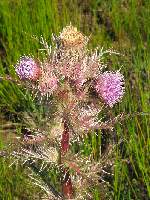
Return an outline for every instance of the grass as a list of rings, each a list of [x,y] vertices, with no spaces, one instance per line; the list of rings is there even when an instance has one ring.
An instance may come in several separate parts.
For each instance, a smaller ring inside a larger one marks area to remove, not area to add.
[[[150,22],[150,0],[131,0],[125,1],[109,0],[88,0],[84,1],[74,0],[56,0],[52,1],[48,0],[1,0],[0,3],[1,8],[0,13],[1,22],[0,27],[0,53],[1,57],[0,64],[0,74],[4,75],[8,73],[15,77],[13,67],[20,55],[27,54],[39,55],[38,48],[40,48],[38,42],[31,36],[35,35],[39,38],[42,34],[50,44],[52,32],[58,34],[64,26],[71,22],[87,35],[92,35],[89,46],[93,48],[97,46],[112,47],[125,56],[113,57],[108,61],[113,69],[121,69],[125,76],[126,80],[126,94],[122,102],[116,106],[115,113],[124,112],[129,113],[140,112],[144,114],[126,120],[120,125],[116,126],[117,137],[121,142],[121,153],[119,145],[116,154],[114,173],[115,171],[112,194],[114,200],[147,199],[150,197],[150,161],[148,155],[150,148],[149,121],[149,117],[143,113],[149,113],[149,107],[150,99],[149,95],[150,77]],[[21,111],[38,112],[38,108],[34,104],[28,94],[24,94],[19,88],[12,83],[6,81],[0,82],[0,111],[1,116],[7,114],[7,121],[15,121]],[[27,178],[23,169],[17,169],[9,168],[7,161],[0,160],[0,199],[20,199],[33,199],[30,191],[32,187],[26,186]],[[0,132],[1,144],[1,148],[5,148],[6,139],[7,133]],[[103,199],[95,189],[95,199]],[[95,148],[95,140],[93,137],[93,148]],[[2,120],[0,125],[5,124]]]

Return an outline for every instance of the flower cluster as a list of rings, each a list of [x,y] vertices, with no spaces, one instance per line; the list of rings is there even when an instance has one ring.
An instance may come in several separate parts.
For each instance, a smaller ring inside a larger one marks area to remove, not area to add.
[[[60,45],[55,47],[47,57],[42,61],[37,62],[37,60],[32,57],[26,56],[21,57],[15,68],[16,72],[21,80],[30,81],[32,86],[32,90],[36,90],[35,93],[42,97],[46,96],[48,97],[52,95],[57,99],[58,107],[58,115],[62,124],[64,120],[64,116],[67,116],[70,122],[73,132],[87,131],[97,126],[100,121],[98,118],[98,113],[102,110],[101,108],[106,105],[112,107],[123,98],[124,90],[124,78],[120,71],[106,71],[100,57],[103,55],[102,51],[95,50],[94,52],[90,52],[87,48],[87,44],[88,38],[71,25],[64,28],[57,39]],[[96,97],[90,95],[96,92],[97,96],[97,100],[92,100]],[[49,48],[45,50],[49,52]],[[44,45],[48,48],[47,44]]]
[[[101,121],[98,116],[105,106],[112,107],[122,99],[124,92],[124,78],[120,71],[106,71],[101,58],[103,54],[102,51],[95,50],[94,52],[90,52],[87,48],[88,37],[85,36],[74,27],[71,25],[64,28],[63,30],[57,38],[59,44],[49,50],[47,43],[43,45],[47,51],[47,56],[41,62],[30,56],[22,56],[15,67],[15,70],[17,74],[22,81],[29,82],[27,86],[31,84],[30,88],[36,96],[51,102],[50,106],[46,106],[49,113],[54,112],[52,116],[47,116],[51,123],[46,130],[47,123],[44,124],[46,135],[51,141],[54,147],[54,141],[57,141],[57,148],[59,141],[60,149],[61,167],[63,166],[66,154],[70,151],[70,140],[76,136],[84,136],[84,132],[86,133],[92,129],[96,129],[104,127],[109,127],[109,124]],[[62,171],[67,172],[70,182],[64,181],[63,186],[63,191],[66,198],[71,198],[73,194],[71,180],[67,167],[63,167]],[[27,153],[32,155],[32,151]],[[43,150],[41,155],[44,155]],[[42,98],[45,96],[49,98]],[[111,129],[113,125],[111,122]],[[107,51],[109,53],[113,52]],[[56,158],[55,162],[57,162]]]

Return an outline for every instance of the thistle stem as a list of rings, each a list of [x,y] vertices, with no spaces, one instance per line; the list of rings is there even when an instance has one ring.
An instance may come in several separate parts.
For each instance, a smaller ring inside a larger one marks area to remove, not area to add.
[[[69,170],[68,168],[64,167],[62,171],[63,176],[62,187],[62,191],[64,196],[68,199],[72,198],[73,196],[73,189],[70,175]],[[61,143],[61,155],[60,157],[65,155],[69,149],[69,129],[67,123],[66,119],[65,121],[64,119],[64,130],[62,134]]]

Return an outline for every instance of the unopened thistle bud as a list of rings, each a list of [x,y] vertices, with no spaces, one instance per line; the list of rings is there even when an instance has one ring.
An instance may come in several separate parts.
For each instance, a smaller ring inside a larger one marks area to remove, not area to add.
[[[15,70],[18,75],[20,78],[20,79],[24,80],[28,79],[27,80],[37,81],[41,74],[41,70],[37,63],[33,58],[26,56],[23,57],[22,56],[20,60],[19,60]]]
[[[111,107],[113,107],[114,104],[120,101],[124,93],[124,86],[123,88],[124,82],[124,78],[122,74],[118,71],[116,72],[105,72],[98,77],[96,81],[95,88],[100,97],[103,99],[105,103],[109,105]]]

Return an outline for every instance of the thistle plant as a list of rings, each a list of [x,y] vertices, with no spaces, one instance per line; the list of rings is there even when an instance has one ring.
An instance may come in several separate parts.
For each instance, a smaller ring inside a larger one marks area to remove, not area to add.
[[[111,174],[111,172],[105,172],[104,168],[108,165],[112,167],[114,158],[113,155],[113,148],[108,148],[104,155],[99,154],[98,159],[94,159],[92,152],[87,156],[82,153],[82,145],[89,135],[102,134],[101,130],[108,129],[112,130],[114,125],[121,117],[121,115],[105,120],[99,116],[106,110],[111,111],[114,105],[120,101],[124,94],[124,78],[120,71],[108,71],[107,66],[103,61],[104,54],[118,54],[110,49],[105,51],[98,48],[92,51],[88,50],[88,44],[89,38],[85,36],[74,27],[70,25],[64,28],[58,37],[53,37],[53,45],[49,46],[45,40],[41,37],[40,41],[44,47],[45,56],[41,60],[30,55],[21,57],[15,66],[15,70],[18,78],[15,82],[31,91],[34,101],[39,102],[42,106],[46,107],[46,111],[44,126],[41,127],[35,120],[35,126],[27,125],[21,129],[22,135],[18,141],[18,145],[13,147],[13,151],[10,154],[16,164],[16,160],[29,168],[34,172],[30,176],[34,183],[41,187],[44,191],[48,199],[93,199],[91,190],[90,189],[101,184],[107,184],[100,174],[105,173]],[[52,181],[49,173],[52,169],[55,170],[57,177],[57,188]]]

